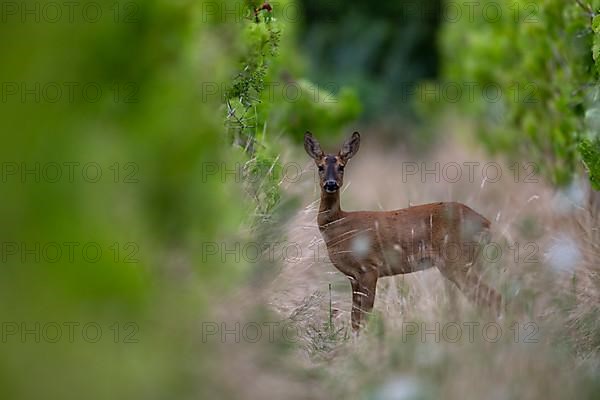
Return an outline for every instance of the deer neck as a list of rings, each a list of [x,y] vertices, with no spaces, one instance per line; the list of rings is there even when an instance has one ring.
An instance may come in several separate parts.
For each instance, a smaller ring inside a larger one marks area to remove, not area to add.
[[[318,216],[317,220],[320,230],[324,229],[327,225],[340,219],[343,218],[344,214],[340,207],[340,199],[339,190],[334,193],[328,193],[322,190],[321,194],[321,198]]]

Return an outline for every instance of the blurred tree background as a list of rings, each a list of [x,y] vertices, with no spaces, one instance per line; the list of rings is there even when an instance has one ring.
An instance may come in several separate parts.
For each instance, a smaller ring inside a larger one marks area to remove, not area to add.
[[[565,185],[586,167],[596,190],[600,177],[598,63],[600,44],[600,2],[540,0],[531,15],[526,1],[499,1],[506,17],[493,24],[482,20],[450,22],[439,12],[446,2],[281,1],[265,6],[262,1],[210,0],[119,2],[101,0],[76,4],[72,17],[64,5],[58,18],[50,1],[4,2],[0,27],[2,103],[0,109],[3,133],[0,232],[2,267],[0,271],[0,314],[3,326],[0,347],[0,396],[7,399],[50,397],[64,399],[121,397],[150,399],[228,397],[221,374],[228,360],[215,360],[212,348],[201,344],[198,324],[214,305],[214,298],[253,279],[257,272],[243,261],[224,260],[218,255],[207,258],[207,244],[229,245],[282,232],[268,230],[290,217],[298,204],[280,192],[281,153],[290,147],[298,151],[303,132],[309,128],[330,145],[358,125],[379,130],[382,141],[403,142],[422,150],[437,138],[421,125],[436,115],[458,113],[478,125],[477,139],[490,149],[510,157],[532,156],[553,185]],[[509,94],[515,84],[533,84],[535,103],[485,101],[431,104],[418,97],[418,88],[435,82],[494,82]],[[36,339],[36,326],[56,323],[61,327],[63,337],[55,343]],[[99,341],[82,340],[81,328],[90,322],[102,328]],[[76,323],[74,341],[67,339],[68,323]],[[512,18],[515,3],[522,7],[518,18]],[[50,171],[60,171],[58,179],[49,179]]]
[[[382,2],[343,1],[339,0],[330,1],[302,0],[305,15],[301,43],[301,48],[310,61],[309,75],[320,85],[335,87],[342,85],[349,85],[357,90],[364,105],[360,120],[364,125],[377,126],[378,130],[390,140],[401,140],[416,148],[426,148],[432,138],[415,129],[421,122],[413,105],[414,89],[421,80],[437,79],[440,63],[437,42],[437,36],[442,17],[440,12],[442,3],[438,0]]]
[[[311,64],[308,74],[320,84],[348,84],[357,89],[365,105],[360,120],[414,147],[425,147],[436,140],[421,125],[436,115],[453,112],[471,116],[478,125],[477,137],[491,153],[501,153],[514,159],[525,156],[536,164],[550,181],[560,186],[569,184],[584,162],[593,186],[597,191],[599,149],[597,116],[598,48],[598,6],[595,2],[531,1],[488,0],[478,3],[427,1],[378,2],[374,3],[302,0],[306,13],[301,45]],[[475,97],[468,94],[475,87]]]
[[[478,137],[490,151],[504,154],[514,159],[526,157],[538,165],[542,173],[554,184],[560,186],[568,185],[581,171],[581,161],[585,163],[593,187],[598,191],[598,162],[600,142],[598,136],[598,52],[599,36],[597,11],[599,2],[543,0],[538,2],[520,1],[483,1],[480,9],[488,8],[489,14],[475,12],[473,19],[463,18],[456,23],[445,24],[441,33],[441,49],[444,59],[443,80],[453,82],[474,82],[493,91],[499,89],[504,96],[497,99],[498,95],[478,96],[474,102],[463,96],[459,108],[475,117],[478,124]],[[468,11],[464,6],[462,12]]]
[[[206,12],[203,1],[158,1],[118,3],[107,1],[75,3],[72,14],[60,3],[29,1],[3,3],[0,51],[3,101],[0,110],[3,131],[0,230],[3,262],[0,272],[0,311],[3,337],[0,346],[0,397],[5,398],[177,398],[213,393],[210,369],[198,382],[194,376],[211,361],[208,350],[181,362],[198,345],[197,318],[205,314],[208,288],[234,286],[244,266],[233,262],[227,270],[203,263],[203,244],[234,236],[249,211],[232,200],[242,193],[234,181],[223,181],[219,174],[209,173],[209,166],[242,161],[225,138],[220,96],[206,96],[205,83],[225,87],[237,70],[236,60],[244,50],[241,24],[225,23],[219,14]],[[62,6],[59,18],[54,10]],[[210,3],[222,7],[225,2]]]

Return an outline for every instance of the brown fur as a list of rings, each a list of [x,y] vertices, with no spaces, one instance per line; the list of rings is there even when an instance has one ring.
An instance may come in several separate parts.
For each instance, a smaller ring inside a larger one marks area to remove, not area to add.
[[[443,276],[452,282],[475,304],[488,306],[499,314],[502,300],[500,294],[482,282],[474,268],[481,246],[489,241],[490,221],[463,204],[455,202],[440,202],[391,211],[375,212],[368,211],[346,212],[340,208],[340,189],[343,183],[343,168],[349,159],[358,151],[360,136],[356,132],[344,145],[338,155],[324,154],[316,141],[308,131],[305,136],[305,150],[315,161],[319,170],[321,193],[321,200],[317,221],[331,261],[336,268],[349,277],[352,287],[353,306],[351,316],[353,330],[358,331],[365,312],[370,312],[373,307],[378,278],[417,271],[436,266]]]

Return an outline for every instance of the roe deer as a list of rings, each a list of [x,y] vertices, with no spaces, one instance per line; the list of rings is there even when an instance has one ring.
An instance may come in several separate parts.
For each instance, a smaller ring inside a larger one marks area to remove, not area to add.
[[[441,202],[416,206],[392,211],[369,211],[347,212],[340,208],[340,189],[343,183],[344,166],[358,152],[361,137],[357,131],[345,142],[337,155],[323,153],[318,142],[310,132],[305,132],[304,149],[314,160],[318,169],[321,191],[320,204],[317,221],[331,261],[335,267],[349,278],[352,286],[352,304],[351,319],[353,331],[358,332],[363,314],[373,309],[377,280],[381,277],[413,272],[436,266],[445,278],[454,283],[467,297],[478,305],[486,305],[499,314],[502,301],[501,295],[481,281],[476,271],[472,268],[477,260],[481,246],[489,241],[489,221],[465,205],[455,202]]]

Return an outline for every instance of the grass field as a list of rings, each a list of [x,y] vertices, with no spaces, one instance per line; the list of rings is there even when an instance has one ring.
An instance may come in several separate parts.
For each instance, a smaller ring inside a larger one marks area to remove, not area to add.
[[[507,301],[507,312],[498,320],[473,307],[452,285],[447,284],[436,269],[379,280],[374,312],[366,329],[356,338],[349,332],[350,286],[346,278],[330,264],[315,221],[319,195],[310,162],[304,164],[306,172],[298,182],[281,182],[289,196],[300,196],[303,206],[276,236],[282,240],[281,251],[274,253],[277,273],[268,275],[262,285],[241,290],[215,314],[215,321],[225,321],[229,330],[239,321],[238,334],[213,335],[206,341],[217,344],[231,369],[224,372],[233,391],[247,398],[466,399],[536,399],[595,398],[600,391],[598,306],[600,279],[594,271],[594,260],[598,259],[598,232],[593,231],[593,221],[582,206],[584,200],[577,185],[564,192],[554,192],[521,164],[522,173],[516,173],[514,165],[482,156],[457,139],[450,139],[423,160],[412,159],[400,149],[380,149],[365,136],[363,149],[349,165],[341,204],[345,210],[370,209],[386,210],[435,201],[460,200],[493,221],[493,237],[484,272],[484,280],[500,290]],[[473,165],[472,175],[450,173],[450,163]],[[439,173],[422,176],[408,168],[408,164],[434,171],[439,162]],[[268,337],[267,320],[275,325],[273,338]],[[496,179],[491,168],[499,169],[503,175]],[[291,154],[290,160],[304,162],[297,154]],[[484,165],[496,164],[484,173]],[[255,344],[256,331],[263,334]]]

